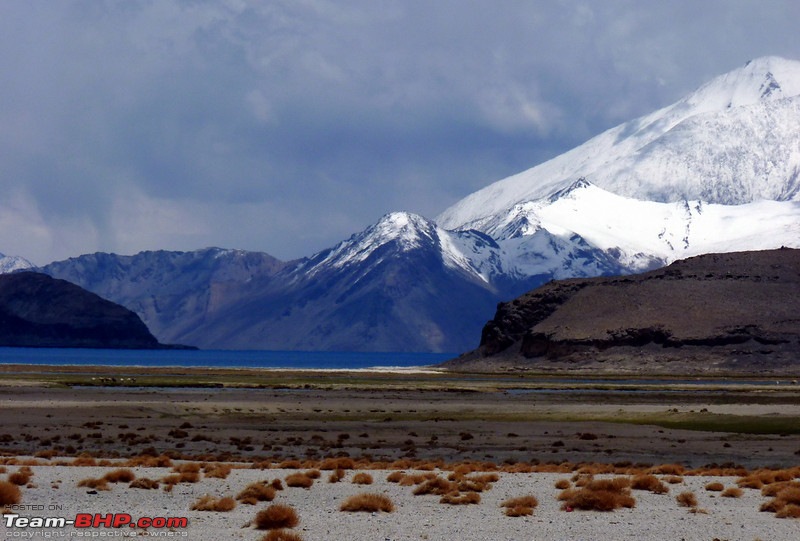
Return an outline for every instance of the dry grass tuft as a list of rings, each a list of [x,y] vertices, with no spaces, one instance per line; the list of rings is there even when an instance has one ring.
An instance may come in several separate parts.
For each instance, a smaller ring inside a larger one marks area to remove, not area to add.
[[[21,492],[19,488],[16,484],[6,481],[0,481],[0,507],[18,504],[21,500]]]
[[[80,487],[85,487],[101,491],[107,491],[111,489],[108,485],[108,481],[104,478],[92,479],[94,478],[88,478],[80,481],[77,486]]]
[[[354,475],[352,481],[353,484],[366,485],[371,485],[373,482],[373,478],[370,474],[363,472],[359,472]]]
[[[674,475],[670,475],[664,478],[665,481],[670,484],[679,484],[684,482],[684,478],[681,476]]]
[[[631,481],[631,488],[635,490],[646,490],[656,494],[665,494],[669,492],[669,488],[665,484],[652,474],[635,475]]]
[[[576,509],[581,510],[610,511],[620,508],[634,508],[636,503],[630,492],[630,480],[623,477],[610,479],[592,480],[583,487],[578,489],[569,489],[563,492],[558,498],[563,501],[562,509],[567,511]]]
[[[459,505],[479,504],[481,500],[480,494],[473,491],[463,493],[453,492],[443,495],[440,499],[440,504]]]
[[[711,482],[705,485],[705,490],[710,491],[716,492],[720,492],[724,490],[724,485],[720,482]]]
[[[299,472],[288,475],[285,479],[286,484],[288,487],[305,488],[307,489],[314,485],[314,479],[308,476],[307,473],[301,473]]]
[[[502,502],[501,507],[505,508],[504,512],[506,516],[512,517],[529,516],[533,514],[534,510],[538,505],[538,501],[535,496],[529,495],[509,499]]]
[[[406,473],[403,471],[393,471],[387,476],[386,481],[392,483],[399,483],[405,476],[406,478]]]
[[[273,504],[256,514],[255,521],[256,528],[261,530],[274,529],[293,528],[299,524],[299,517],[292,507],[282,504]]]
[[[572,486],[571,482],[567,479],[560,479],[555,482],[555,488],[561,490],[565,490],[571,488]]]
[[[366,493],[355,495],[350,497],[341,505],[340,510],[346,512],[385,512],[389,513],[394,511],[394,504],[387,496],[380,494]]]
[[[276,494],[275,488],[265,482],[255,482],[257,483],[252,483],[243,489],[235,498],[243,504],[254,505],[259,502],[263,501],[270,502],[275,498]]]
[[[129,488],[146,489],[159,489],[159,481],[146,478],[138,478],[129,483]]]
[[[219,463],[214,464],[206,465],[204,469],[204,473],[206,478],[213,478],[226,479],[230,473],[232,469],[231,465]]]
[[[692,508],[696,508],[698,504],[695,494],[692,492],[687,491],[679,494],[676,496],[676,500],[679,506]]]
[[[228,512],[233,510],[236,505],[236,501],[230,497],[216,498],[208,494],[206,494],[200,498],[192,505],[191,510],[221,512]]]
[[[129,469],[123,468],[113,470],[105,474],[104,479],[112,483],[124,482],[129,483],[135,479],[135,474]]]
[[[330,483],[338,483],[344,478],[345,474],[345,470],[341,469],[336,469],[329,474],[328,481]]]
[[[734,498],[740,498],[743,494],[743,490],[737,487],[730,487],[726,489],[721,493],[721,497]]]
[[[23,486],[27,485],[30,481],[31,477],[33,476],[33,472],[30,467],[26,466],[21,467],[15,472],[9,475],[7,480],[12,483],[18,486]]]
[[[437,476],[425,481],[414,489],[413,494],[416,495],[437,495],[442,496],[457,490],[457,486],[452,482]]]
[[[760,510],[766,512],[774,512],[777,518],[800,518],[800,488],[794,486],[790,486],[781,490],[776,494],[775,498],[765,503],[761,506]]]
[[[277,530],[273,530],[269,532],[260,539],[260,541],[303,541],[301,537],[297,534],[293,532],[283,529],[279,529]]]

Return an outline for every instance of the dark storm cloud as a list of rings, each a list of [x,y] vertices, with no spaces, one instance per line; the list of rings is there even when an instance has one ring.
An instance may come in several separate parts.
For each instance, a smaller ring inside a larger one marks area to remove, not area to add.
[[[671,103],[703,82],[760,55],[774,54],[800,59],[794,24],[800,14],[795,2],[706,1],[702,2],[454,1],[136,1],[10,2],[0,3],[0,157],[0,251],[29,257],[40,263],[98,249],[127,253],[152,248],[193,249],[208,245],[263,250],[284,258],[306,255],[335,243],[393,210],[411,210],[430,217],[477,188],[541,162],[618,123]]]

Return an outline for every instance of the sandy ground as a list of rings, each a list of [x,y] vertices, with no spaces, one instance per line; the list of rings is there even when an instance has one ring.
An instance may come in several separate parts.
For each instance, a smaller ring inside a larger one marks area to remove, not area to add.
[[[442,541],[603,540],[756,540],[787,541],[799,539],[800,520],[775,518],[773,513],[759,512],[759,505],[768,500],[757,490],[746,490],[741,498],[724,498],[703,488],[708,482],[719,481],[726,486],[735,486],[736,477],[684,477],[683,483],[670,485],[670,493],[661,495],[635,490],[636,508],[607,512],[562,510],[554,483],[571,475],[548,473],[502,473],[491,489],[482,493],[480,504],[456,506],[441,504],[437,495],[414,496],[412,487],[386,482],[387,470],[370,471],[375,483],[367,487],[351,483],[355,471],[348,471],[341,483],[327,483],[327,471],[309,489],[285,487],[272,502],[292,506],[301,520],[294,530],[304,541],[357,540],[395,541],[438,540]],[[85,535],[144,535],[148,532],[195,540],[259,540],[265,535],[249,524],[257,512],[272,504],[239,505],[231,512],[190,511],[192,505],[202,494],[233,497],[251,482],[284,478],[297,470],[233,470],[226,479],[206,478],[195,484],[177,484],[172,491],[131,489],[123,483],[93,495],[89,489],[76,487],[81,478],[101,477],[113,468],[87,467],[45,466],[33,467],[32,488],[24,488],[23,504],[12,511],[24,517],[73,517],[78,513],[128,513],[133,517],[188,517],[188,527],[165,530],[133,528],[88,530],[36,528],[0,528],[0,538],[19,538],[26,534],[40,538]],[[365,492],[384,494],[396,505],[393,513],[345,513],[338,509],[346,497]],[[532,516],[511,518],[504,515],[500,504],[507,498],[533,494],[540,501]],[[693,514],[677,504],[675,494],[693,490],[704,513]],[[132,468],[136,476],[157,479],[170,473],[170,468]],[[47,511],[31,510],[41,505]]]
[[[198,540],[261,539],[264,535],[249,523],[268,504],[238,505],[232,512],[191,512],[190,506],[202,495],[234,496],[252,481],[283,479],[294,470],[249,468],[254,462],[349,457],[387,463],[401,459],[437,461],[443,465],[472,461],[491,462],[500,467],[516,464],[573,464],[567,473],[503,473],[476,505],[443,505],[437,496],[413,496],[413,488],[386,482],[387,470],[370,471],[376,483],[368,487],[352,484],[353,470],[339,483],[329,483],[325,471],[310,489],[286,488],[273,501],[293,506],[302,520],[295,530],[304,541],[319,540],[492,540],[793,540],[800,539],[800,519],[779,519],[758,509],[767,499],[757,490],[745,490],[742,498],[724,498],[703,488],[713,478],[686,476],[665,495],[635,490],[636,507],[609,512],[561,511],[554,482],[571,476],[580,463],[615,464],[620,467],[678,463],[690,469],[706,465],[789,468],[800,465],[800,399],[793,389],[773,393],[762,389],[691,392],[607,391],[586,389],[472,390],[414,386],[389,380],[359,388],[294,385],[290,388],[175,388],[129,387],[51,388],[38,385],[8,385],[0,387],[0,462],[37,454],[40,462],[68,464],[83,453],[117,462],[146,453],[166,454],[176,461],[219,461],[245,464],[248,469],[234,469],[226,479],[204,478],[196,484],[179,483],[172,491],[133,489],[122,483],[94,494],[78,481],[102,476],[112,468],[34,465],[30,487],[23,487],[22,507],[9,510],[25,517],[71,517],[78,513],[129,513],[133,516],[188,517],[189,526],[168,531],[150,529],[149,534]],[[364,491],[388,495],[397,507],[393,513],[346,513],[338,510],[345,497]],[[52,530],[10,528],[0,523],[0,539],[100,536],[101,530]],[[532,517],[505,517],[499,504],[507,498],[532,494],[540,501]],[[692,514],[676,503],[675,494],[693,490],[704,513]],[[133,468],[137,477],[159,479],[171,473],[168,468]],[[104,537],[143,536],[143,529],[104,530]],[[0,476],[3,481],[21,467],[14,462]],[[727,487],[735,486],[737,477],[718,478]]]

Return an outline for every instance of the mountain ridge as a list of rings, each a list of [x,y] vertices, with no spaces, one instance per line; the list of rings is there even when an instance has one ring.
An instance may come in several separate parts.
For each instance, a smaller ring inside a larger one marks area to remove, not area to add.
[[[768,56],[712,80],[674,104],[611,129],[556,158],[479,190],[443,212],[437,222],[409,212],[389,212],[374,224],[327,249],[298,260],[282,262],[265,253],[213,248],[191,252],[152,251],[129,256],[93,254],[43,266],[42,271],[74,282],[136,311],[161,341],[187,343],[207,348],[328,349],[367,351],[462,351],[474,348],[480,328],[497,304],[553,279],[618,275],[647,271],[696,254],[800,246],[800,96],[800,63]]]

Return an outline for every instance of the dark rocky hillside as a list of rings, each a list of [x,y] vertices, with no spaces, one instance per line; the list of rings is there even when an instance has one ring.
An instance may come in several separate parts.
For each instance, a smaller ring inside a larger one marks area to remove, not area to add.
[[[479,348],[445,364],[452,369],[525,369],[537,371],[570,371],[655,373],[800,373],[800,250],[782,249],[778,250],[704,255],[676,262],[668,267],[638,275],[553,281],[498,307],[495,317],[484,326]]]
[[[135,313],[119,305],[106,300],[69,282],[34,272],[21,272],[13,274],[0,275],[0,346],[23,347],[77,347],[100,348],[163,348]]]

